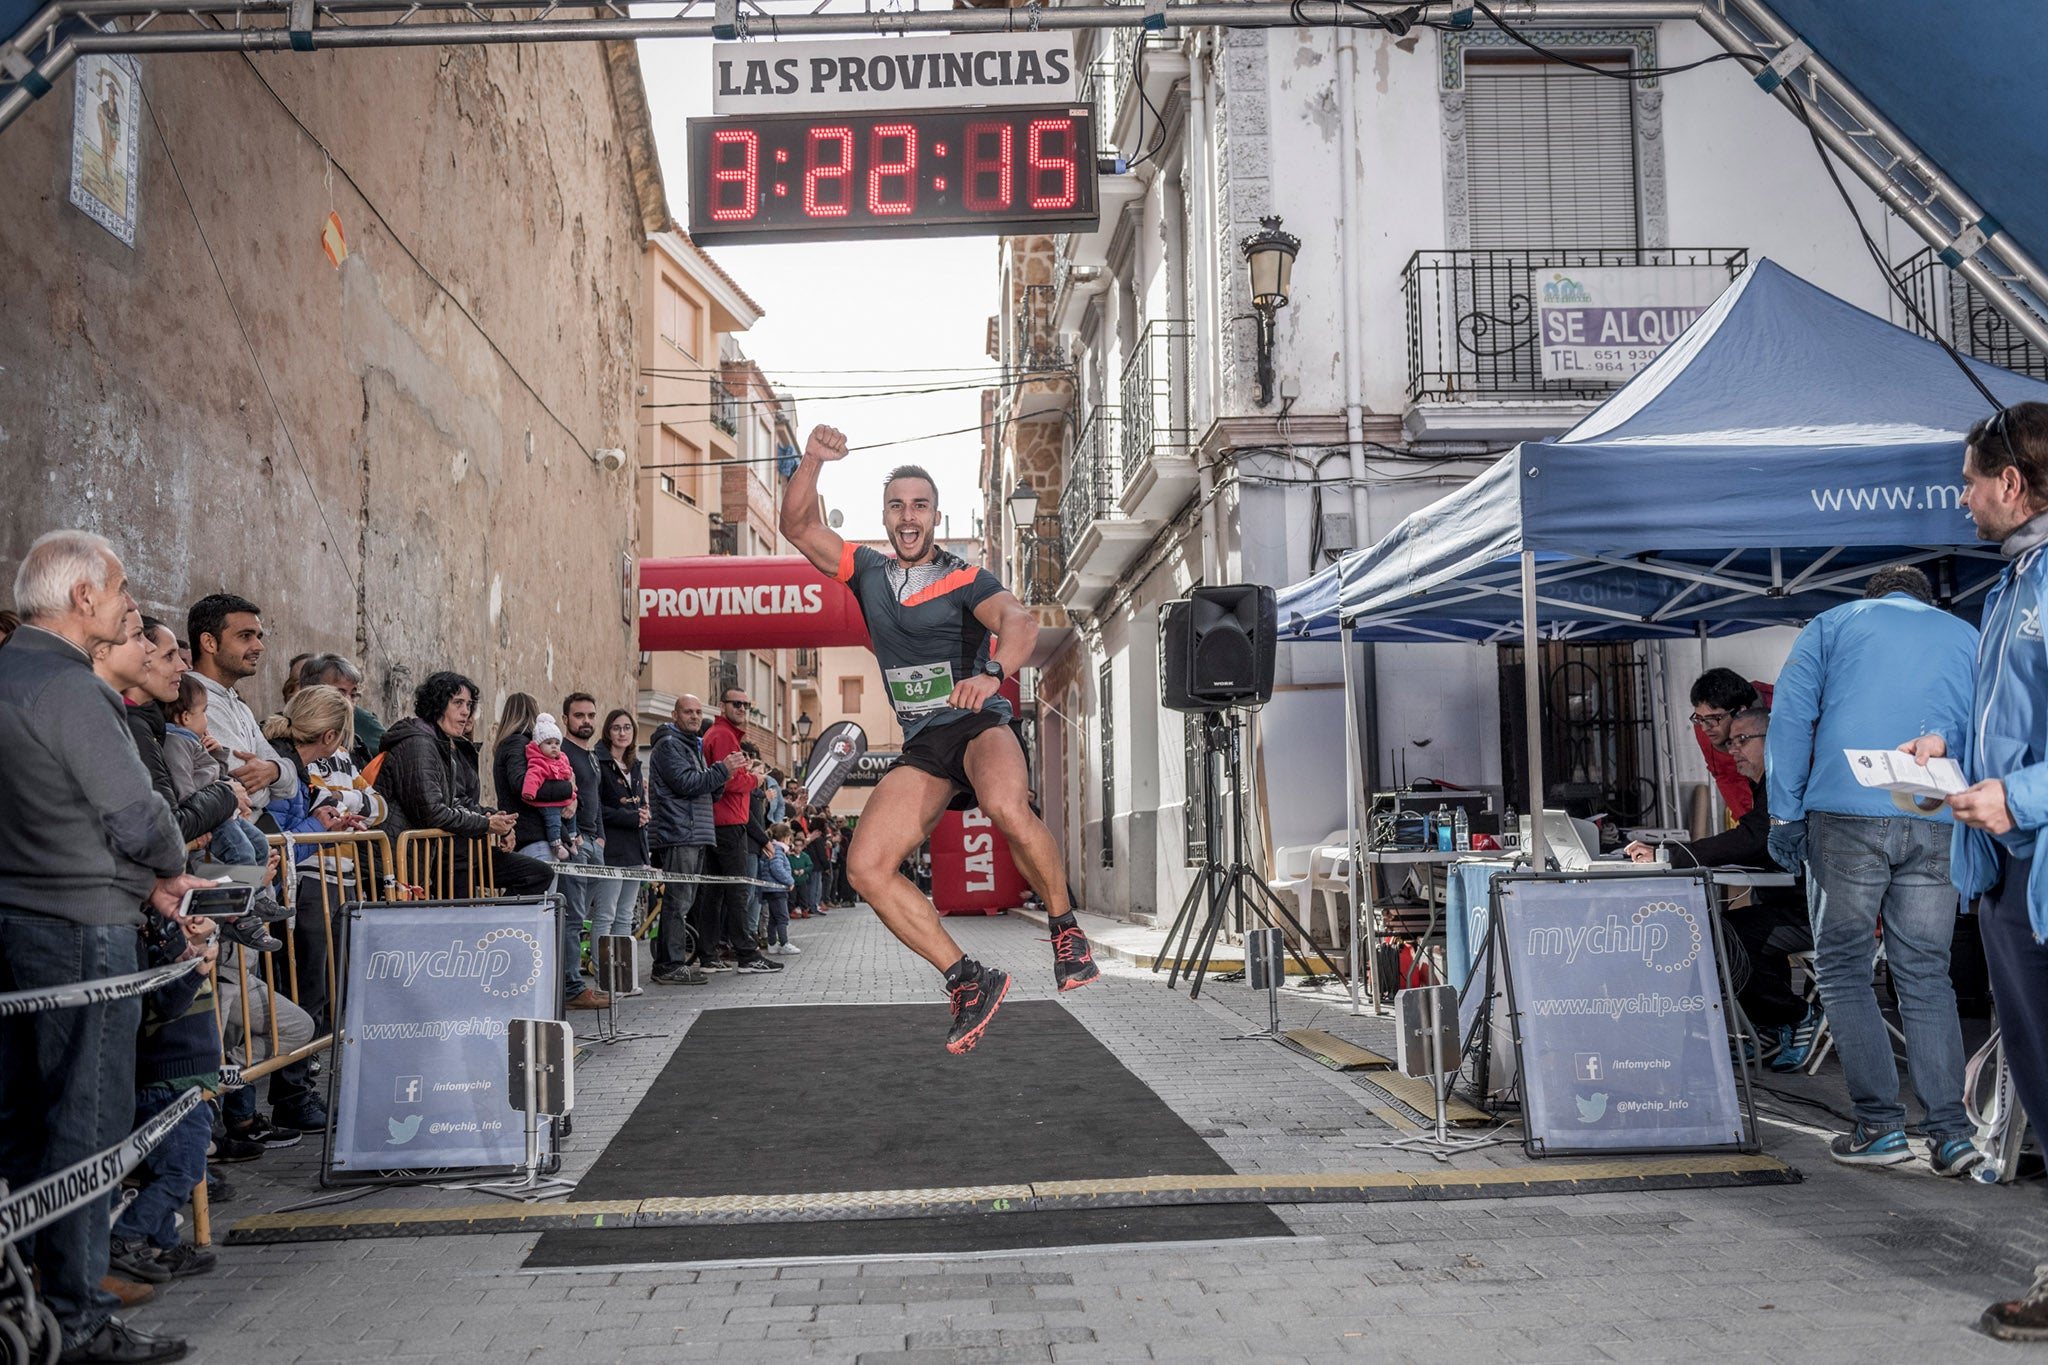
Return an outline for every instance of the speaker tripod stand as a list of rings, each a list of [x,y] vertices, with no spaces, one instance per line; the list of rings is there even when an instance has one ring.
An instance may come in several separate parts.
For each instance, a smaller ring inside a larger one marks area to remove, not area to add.
[[[1293,944],[1311,943],[1308,932],[1246,859],[1241,774],[1241,718],[1235,710],[1202,712],[1205,783],[1206,856],[1200,872],[1183,901],[1166,937],[1165,952],[1174,959],[1167,983],[1171,989],[1185,975],[1190,981],[1190,998],[1198,998],[1218,938],[1228,917],[1241,929],[1254,918],[1266,928],[1290,930]],[[1223,848],[1223,808],[1217,794],[1226,776],[1230,779],[1230,859],[1226,863]],[[1304,975],[1315,975],[1298,946],[1288,949]],[[1334,974],[1345,980],[1341,963]],[[1190,959],[1190,949],[1198,945],[1197,955]],[[1157,973],[1161,964],[1155,959],[1152,970]]]

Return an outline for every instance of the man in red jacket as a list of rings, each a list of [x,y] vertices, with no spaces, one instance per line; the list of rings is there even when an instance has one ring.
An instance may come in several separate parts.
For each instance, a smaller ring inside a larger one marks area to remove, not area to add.
[[[1733,714],[1753,706],[1769,710],[1773,691],[1771,684],[1747,681],[1729,668],[1713,668],[1700,675],[1690,688],[1695,734],[1710,775],[1723,798],[1731,819],[1739,821],[1753,807],[1750,784],[1737,769],[1736,760],[1725,751]]]
[[[715,843],[711,871],[723,877],[754,878],[758,861],[747,837],[751,793],[760,783],[764,766],[758,761],[751,761],[733,772],[714,804]],[[732,946],[738,972],[767,973],[783,971],[783,965],[762,955],[745,925],[749,886],[740,881],[712,887],[719,897],[714,934],[699,946],[705,971],[725,970],[719,955],[719,939]],[[744,688],[732,687],[723,691],[719,715],[702,740],[706,764],[716,764],[740,750],[745,738],[742,726],[751,702]]]

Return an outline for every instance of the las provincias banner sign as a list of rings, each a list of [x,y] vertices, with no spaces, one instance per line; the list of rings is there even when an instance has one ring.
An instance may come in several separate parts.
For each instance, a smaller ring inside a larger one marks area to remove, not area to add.
[[[718,43],[712,44],[713,113],[748,115],[1068,103],[1076,98],[1077,70],[1071,33],[957,35],[863,40]]]
[[[706,556],[639,561],[639,646],[642,651],[813,648],[869,644],[865,624],[851,591],[798,556]]]

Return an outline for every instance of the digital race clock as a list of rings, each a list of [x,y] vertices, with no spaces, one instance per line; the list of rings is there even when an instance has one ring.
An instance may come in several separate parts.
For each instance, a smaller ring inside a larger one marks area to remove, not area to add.
[[[725,116],[689,119],[690,234],[698,242],[760,242],[823,238],[997,234],[1093,227],[1099,218],[1092,113],[1087,107],[1058,106],[818,115]]]

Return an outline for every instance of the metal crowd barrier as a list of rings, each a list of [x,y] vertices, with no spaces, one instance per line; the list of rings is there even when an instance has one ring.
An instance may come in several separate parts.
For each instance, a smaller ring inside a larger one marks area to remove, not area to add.
[[[338,970],[333,949],[334,911],[350,900],[395,900],[395,864],[388,837],[379,830],[270,836],[268,843],[278,852],[285,905],[305,914],[309,887],[327,927],[314,967],[324,978],[325,998],[332,1002],[338,991]],[[285,945],[273,954],[253,954],[246,946],[234,945],[232,967],[241,1010],[239,1079],[246,1084],[331,1047],[332,1031],[318,1035],[304,1045],[286,1052],[279,1036],[278,1010],[267,1002],[281,997],[299,1005],[305,998],[296,915],[271,927]],[[259,1014],[269,1055],[252,1063]],[[266,1003],[258,1004],[251,988],[252,966]],[[221,1019],[224,1050],[232,1043],[226,1019]],[[301,863],[297,853],[309,849],[313,855]],[[215,989],[216,1013],[221,1010],[221,994]]]
[[[318,971],[325,989],[310,993],[332,1003],[339,994],[339,968],[334,950],[336,913],[345,902],[488,898],[496,894],[492,840],[482,836],[457,835],[437,830],[407,830],[394,842],[380,830],[270,836],[268,843],[279,855],[285,904],[298,913],[271,927],[285,946],[272,954],[256,954],[238,944],[220,966],[232,972],[241,1003],[240,1055],[254,1057],[259,1029],[265,1036],[267,1057],[239,1066],[239,1079],[246,1084],[331,1047],[332,1031],[323,1032],[304,1045],[287,1051],[281,1046],[277,1010],[256,1002],[249,988],[253,973],[263,995],[303,1005],[309,994],[301,971]],[[300,916],[327,927],[318,948],[300,953]],[[224,1046],[234,1041],[223,1019]]]

